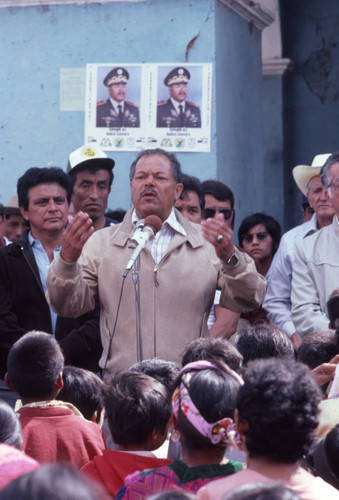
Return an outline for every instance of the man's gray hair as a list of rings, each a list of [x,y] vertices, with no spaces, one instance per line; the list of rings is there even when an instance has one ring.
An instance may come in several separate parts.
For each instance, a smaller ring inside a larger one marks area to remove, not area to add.
[[[131,165],[130,170],[130,181],[132,181],[135,171],[136,165],[141,158],[145,156],[160,155],[167,157],[170,162],[173,177],[176,184],[181,182],[181,178],[182,174],[180,162],[177,160],[176,156],[172,153],[166,152],[165,150],[158,148],[153,149],[148,149],[141,151]]]
[[[329,189],[331,185],[332,181],[330,174],[330,168],[333,164],[338,163],[339,163],[339,151],[337,151],[332,154],[328,158],[325,163],[322,167],[320,173],[322,185],[323,185],[324,189]]]

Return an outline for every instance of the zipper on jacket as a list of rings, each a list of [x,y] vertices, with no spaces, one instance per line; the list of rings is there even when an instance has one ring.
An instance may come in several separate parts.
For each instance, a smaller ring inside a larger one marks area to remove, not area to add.
[[[158,267],[157,263],[154,267],[153,271],[154,273],[154,282],[156,287],[160,286],[159,285],[158,276]]]

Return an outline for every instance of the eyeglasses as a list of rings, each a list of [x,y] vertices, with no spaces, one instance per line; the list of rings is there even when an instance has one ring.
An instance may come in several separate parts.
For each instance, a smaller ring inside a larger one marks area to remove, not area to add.
[[[260,241],[261,241],[265,240],[268,235],[268,232],[257,232],[259,233],[248,234],[250,233],[245,234],[242,239],[244,241],[248,243],[252,243],[254,236]]]
[[[331,188],[332,186],[335,192],[339,192],[339,179],[335,179],[335,181],[333,181],[330,185]]]
[[[213,218],[214,217],[216,213],[222,213],[223,215],[225,220],[229,220],[232,216],[233,212],[233,210],[228,208],[208,207],[205,207],[204,212],[204,219],[211,218]]]

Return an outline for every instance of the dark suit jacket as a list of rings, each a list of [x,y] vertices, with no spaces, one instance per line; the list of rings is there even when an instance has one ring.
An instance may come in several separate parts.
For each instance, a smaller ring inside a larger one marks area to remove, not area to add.
[[[28,240],[28,231],[24,231],[22,240],[0,248],[0,378],[4,378],[8,352],[12,345],[28,331],[35,330],[52,333],[52,325],[50,311],[44,292],[34,255]],[[98,368],[98,364],[102,351],[100,336],[99,319],[100,312],[98,306],[93,311],[75,319],[57,317],[55,336],[64,351],[65,363],[96,371]]]
[[[97,127],[116,128],[122,127],[131,128],[140,127],[139,110],[137,106],[129,101],[124,101],[124,109],[121,116],[118,115],[114,109],[110,100],[108,99],[105,101],[100,101],[97,105],[97,114],[96,125]]]
[[[201,118],[200,109],[197,105],[190,101],[185,101],[185,108],[182,117],[180,117],[172,103],[171,98],[166,101],[162,101],[158,102],[157,109],[157,127],[184,128],[201,128]]]

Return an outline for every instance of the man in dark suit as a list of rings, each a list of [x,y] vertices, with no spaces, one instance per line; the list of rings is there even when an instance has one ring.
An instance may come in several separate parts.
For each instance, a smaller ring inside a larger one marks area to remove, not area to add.
[[[116,128],[125,127],[129,128],[134,127],[140,127],[139,109],[137,105],[129,101],[125,101],[126,93],[126,86],[129,79],[129,74],[125,68],[117,67],[111,70],[106,76],[103,82],[105,86],[107,86],[109,94],[109,99],[97,102],[97,113],[96,126],[99,127]]]
[[[76,318],[66,318],[56,315],[49,305],[45,296],[46,286],[45,282],[50,263],[60,252],[72,191],[72,182],[69,176],[58,167],[42,168],[33,167],[25,172],[18,182],[18,200],[21,214],[30,224],[30,228],[23,232],[20,240],[0,249],[0,394],[1,398],[14,405],[17,395],[6,389],[4,378],[8,353],[13,344],[27,332],[33,330],[47,332],[54,336],[62,348],[66,363],[95,371],[98,371],[98,362],[102,352],[99,323],[100,310],[98,305],[91,312]]]
[[[199,106],[192,102],[186,100],[187,94],[187,85],[190,79],[190,72],[185,68],[181,67],[177,67],[171,70],[164,80],[164,84],[168,86],[170,97],[168,100],[159,101],[157,104],[157,127],[184,128],[201,128],[201,118]]]

